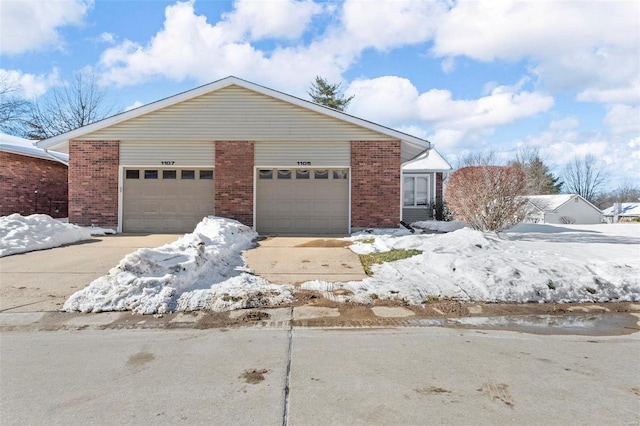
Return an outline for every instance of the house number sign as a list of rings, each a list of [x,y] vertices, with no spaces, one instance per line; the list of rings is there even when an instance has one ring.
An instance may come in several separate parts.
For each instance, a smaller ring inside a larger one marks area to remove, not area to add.
[[[309,161],[298,161],[297,164],[299,166],[311,166],[311,162]]]
[[[175,163],[175,161],[160,161],[161,165],[174,165]]]

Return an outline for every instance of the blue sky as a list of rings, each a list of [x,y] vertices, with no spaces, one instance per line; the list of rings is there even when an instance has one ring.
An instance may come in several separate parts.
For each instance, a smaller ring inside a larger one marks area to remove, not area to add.
[[[455,166],[459,158],[471,152],[494,151],[500,160],[508,161],[520,147],[538,148],[556,174],[576,155],[595,154],[607,171],[609,189],[628,182],[640,187],[640,3],[636,1],[526,1],[492,0],[483,1],[353,0],[340,1],[248,0],[226,1],[23,0],[0,0],[0,77],[15,81],[24,97],[45,96],[51,88],[68,84],[75,72],[94,72],[118,111],[144,104],[232,75],[303,98],[316,74],[343,85],[346,95],[356,95],[346,112],[429,140]]]

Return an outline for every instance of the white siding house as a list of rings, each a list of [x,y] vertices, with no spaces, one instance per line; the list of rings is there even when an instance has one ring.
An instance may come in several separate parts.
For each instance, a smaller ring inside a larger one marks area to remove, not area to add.
[[[640,202],[636,202],[634,203],[617,203],[607,209],[603,210],[603,214],[604,220],[608,223],[627,222],[635,220],[640,220]]]
[[[601,222],[602,212],[596,207],[578,194],[560,194],[556,195],[543,195],[527,196],[530,211],[529,220],[538,223],[561,224],[596,224]]]

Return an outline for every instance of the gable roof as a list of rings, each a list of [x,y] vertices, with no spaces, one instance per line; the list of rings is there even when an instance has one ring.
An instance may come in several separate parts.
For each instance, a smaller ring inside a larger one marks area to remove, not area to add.
[[[233,76],[225,78],[161,100],[153,102],[135,109],[123,112],[96,122],[36,143],[38,147],[45,148],[67,150],[69,140],[78,138],[88,134],[105,128],[194,98],[233,85],[241,87],[312,111],[365,128],[404,142],[414,146],[422,151],[430,148],[430,142],[425,140],[336,110],[241,79]]]
[[[49,151],[45,151],[44,149],[34,146],[35,141],[22,138],[2,133],[0,133],[0,151],[36,158],[52,161],[58,161],[68,166],[68,155],[66,154]]]
[[[617,214],[620,216],[640,216],[640,201],[635,203],[620,203],[620,210]],[[608,216],[612,216],[616,214],[616,205],[614,205],[604,210],[603,209],[603,214]]]
[[[602,214],[601,210],[585,199],[578,194],[557,194],[553,195],[541,195],[525,196],[532,205],[540,211],[549,213],[556,212],[564,205],[570,201],[577,198],[581,200],[589,206]]]
[[[452,167],[435,148],[431,148],[418,156],[403,166],[403,172],[444,172],[452,170]]]

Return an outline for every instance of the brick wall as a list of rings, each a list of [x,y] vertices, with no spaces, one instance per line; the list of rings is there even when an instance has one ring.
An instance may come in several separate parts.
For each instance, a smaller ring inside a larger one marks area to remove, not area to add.
[[[351,141],[351,226],[355,228],[368,227],[397,227],[401,216],[400,204],[401,154],[399,140],[389,141]]]
[[[85,226],[95,225],[103,227],[116,228],[118,220],[118,177],[119,155],[119,141],[80,141],[72,140],[69,144],[69,222]]]
[[[41,159],[12,153],[0,152],[0,216],[18,213],[24,216],[36,213],[47,214],[55,218],[67,216],[67,166],[57,161]]]
[[[437,172],[436,174],[435,172],[436,178],[436,200],[443,200],[443,173],[441,172]]]
[[[253,184],[254,162],[254,142],[240,141],[215,141],[215,215],[237,220],[248,226],[253,226]]]

